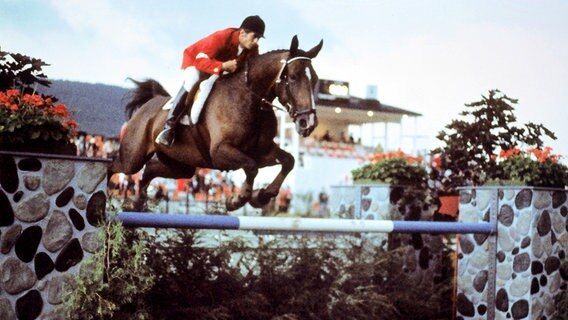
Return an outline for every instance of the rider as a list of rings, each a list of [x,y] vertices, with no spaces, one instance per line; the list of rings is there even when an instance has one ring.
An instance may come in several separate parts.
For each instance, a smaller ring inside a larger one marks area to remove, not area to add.
[[[265,22],[257,15],[245,17],[239,28],[229,28],[218,31],[200,40],[189,46],[184,50],[181,68],[183,72],[183,85],[173,101],[164,128],[156,138],[156,142],[169,146],[173,143],[175,127],[185,108],[186,95],[189,94],[189,101],[193,100],[199,86],[201,93],[193,105],[191,115],[192,124],[196,123],[201,109],[216,79],[224,72],[230,73],[236,71],[240,63],[259,54],[258,47],[259,38],[264,36]]]

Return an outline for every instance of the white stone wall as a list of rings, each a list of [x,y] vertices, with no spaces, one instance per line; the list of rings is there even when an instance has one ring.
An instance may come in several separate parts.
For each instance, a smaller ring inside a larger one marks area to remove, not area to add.
[[[495,319],[551,319],[554,312],[554,297],[562,288],[566,288],[567,275],[561,273],[560,266],[565,257],[565,251],[568,246],[567,216],[568,212],[566,191],[560,190],[514,187],[469,188],[462,190],[460,196],[460,221],[470,222],[491,221],[497,222],[498,230],[494,249],[490,243],[492,238],[482,235],[460,235],[458,243],[458,262],[457,319],[485,319],[493,307],[495,311]],[[490,270],[496,270],[494,276]]]
[[[54,157],[45,158],[13,155],[0,152],[0,320],[23,319],[64,319],[55,309],[62,303],[64,277],[78,273],[82,261],[89,257],[98,247],[96,224],[105,216],[106,194],[106,164],[102,161],[69,157]]]

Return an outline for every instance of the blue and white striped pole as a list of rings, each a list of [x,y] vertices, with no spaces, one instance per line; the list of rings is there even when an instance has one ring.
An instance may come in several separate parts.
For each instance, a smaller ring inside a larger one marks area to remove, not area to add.
[[[462,234],[468,233],[494,234],[497,230],[496,225],[485,222],[476,223],[454,222],[412,221],[371,220],[337,219],[295,218],[271,217],[228,216],[208,215],[185,215],[130,212],[119,212],[117,218],[127,227],[179,228],[196,229],[254,230],[259,231],[309,232],[352,233],[363,232],[386,233],[458,233]]]

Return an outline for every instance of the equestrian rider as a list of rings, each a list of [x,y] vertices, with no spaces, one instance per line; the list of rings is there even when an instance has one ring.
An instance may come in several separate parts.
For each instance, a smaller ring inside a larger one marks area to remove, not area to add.
[[[240,63],[259,54],[258,47],[259,38],[264,37],[265,24],[259,15],[246,17],[239,28],[229,28],[218,31],[200,40],[189,46],[184,50],[181,68],[183,72],[183,85],[173,101],[164,128],[156,138],[156,142],[168,146],[172,144],[175,136],[175,127],[185,110],[185,101],[192,101],[199,87],[201,92],[193,104],[191,114],[191,124],[197,123],[199,114],[212,87],[215,80],[224,72],[230,73],[236,71]],[[189,94],[189,100],[185,97]]]

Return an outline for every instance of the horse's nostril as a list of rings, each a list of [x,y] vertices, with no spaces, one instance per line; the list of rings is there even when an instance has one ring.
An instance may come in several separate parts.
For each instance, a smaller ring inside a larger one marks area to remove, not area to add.
[[[300,128],[304,129],[307,128],[307,121],[304,119],[303,119],[299,121]]]

